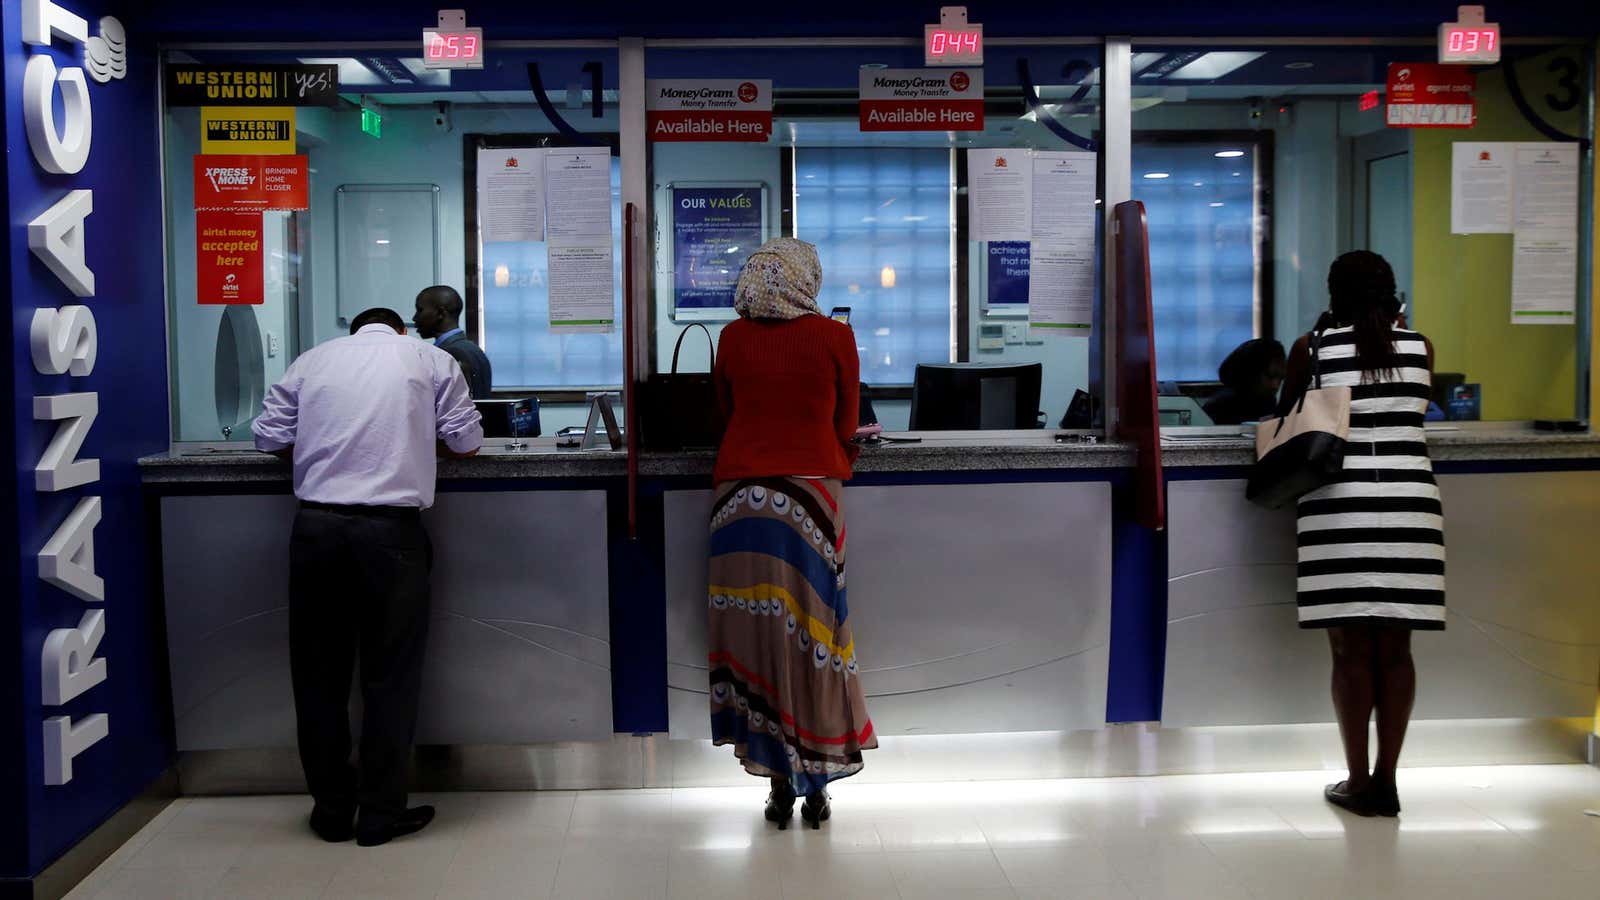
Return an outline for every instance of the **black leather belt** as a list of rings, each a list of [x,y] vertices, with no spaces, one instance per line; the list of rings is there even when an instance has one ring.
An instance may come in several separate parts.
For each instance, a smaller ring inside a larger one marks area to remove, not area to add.
[[[349,515],[382,517],[389,518],[416,518],[420,516],[421,508],[404,506],[358,505],[329,504],[310,501],[301,501],[301,508]]]

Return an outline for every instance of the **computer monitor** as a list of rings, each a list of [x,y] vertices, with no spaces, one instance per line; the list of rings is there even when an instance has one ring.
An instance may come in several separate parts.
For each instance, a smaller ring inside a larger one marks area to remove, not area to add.
[[[523,438],[540,436],[541,430],[538,402],[536,398],[488,399],[473,401],[482,418],[482,426],[485,437]]]
[[[1039,427],[1039,410],[1043,364],[1005,365],[956,363],[952,364],[920,364],[916,367],[909,426],[913,430],[1027,429]]]

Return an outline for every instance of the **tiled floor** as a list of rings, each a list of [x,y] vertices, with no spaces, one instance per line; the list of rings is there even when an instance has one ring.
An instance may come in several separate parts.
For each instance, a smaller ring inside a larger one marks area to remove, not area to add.
[[[426,798],[440,808],[437,823],[415,837],[370,850],[317,842],[303,826],[308,802],[300,797],[189,799],[176,802],[71,895],[75,898],[477,898],[802,898],[806,900],[924,898],[1123,900],[1165,898],[1415,898],[1535,900],[1600,897],[1600,820],[1583,813],[1600,805],[1600,770],[1582,766],[1413,769],[1402,773],[1403,816],[1398,820],[1362,820],[1331,810],[1319,798],[1328,773],[1285,773],[1125,779],[899,785],[839,784],[834,791],[836,818],[821,831],[777,831],[759,818],[764,787],[568,793],[455,794]]]

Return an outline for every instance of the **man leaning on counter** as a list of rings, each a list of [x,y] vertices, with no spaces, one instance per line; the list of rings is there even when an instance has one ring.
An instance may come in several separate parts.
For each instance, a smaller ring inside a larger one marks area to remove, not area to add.
[[[294,492],[300,501],[291,536],[289,593],[291,665],[301,760],[314,802],[310,827],[326,841],[374,846],[424,828],[434,816],[432,807],[407,808],[408,765],[414,735],[431,598],[432,545],[420,516],[435,501],[436,456],[467,457],[479,452],[483,430],[462,371],[451,355],[429,343],[407,337],[404,321],[393,310],[376,308],[355,317],[349,336],[329,341],[300,356],[268,394],[253,427],[256,446],[293,463]],[[349,689],[359,650],[363,713],[358,770],[350,764]]]

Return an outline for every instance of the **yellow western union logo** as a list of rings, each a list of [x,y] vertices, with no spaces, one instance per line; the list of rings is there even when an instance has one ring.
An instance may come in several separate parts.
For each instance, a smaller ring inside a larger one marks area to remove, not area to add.
[[[202,107],[202,154],[241,154],[264,155],[291,154],[295,152],[295,109],[291,107]]]

